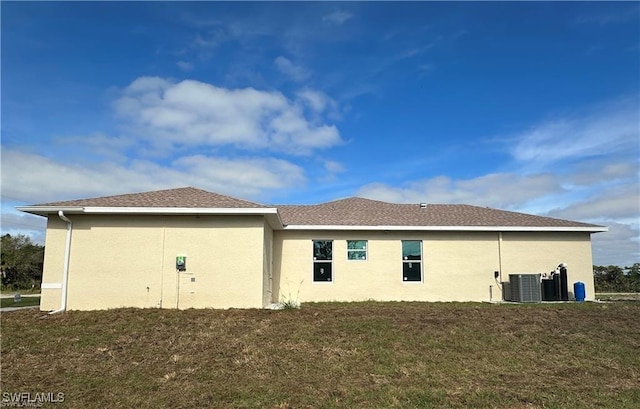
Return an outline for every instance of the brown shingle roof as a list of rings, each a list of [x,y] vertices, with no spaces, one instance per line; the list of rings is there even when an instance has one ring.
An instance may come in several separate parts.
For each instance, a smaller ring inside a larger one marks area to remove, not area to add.
[[[314,226],[426,226],[517,227],[598,228],[602,226],[476,206],[453,204],[429,204],[423,207],[419,204],[398,204],[353,197],[315,205],[274,205],[278,210],[283,225]],[[130,194],[40,204],[32,207],[155,207],[180,208],[270,208],[264,205],[190,187]]]
[[[502,226],[525,227],[601,227],[595,225],[488,208],[467,205],[447,204],[429,204],[422,208],[420,204],[396,204],[360,198],[349,198],[316,205],[293,205],[277,206],[284,225],[331,225],[354,226]]]
[[[47,203],[35,206],[86,207],[156,207],[179,208],[267,208],[264,205],[190,187],[179,188],[140,193],[128,194],[76,200]]]

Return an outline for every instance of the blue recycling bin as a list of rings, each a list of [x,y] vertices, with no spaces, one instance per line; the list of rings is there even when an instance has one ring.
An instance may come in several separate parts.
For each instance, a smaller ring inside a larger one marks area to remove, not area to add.
[[[582,282],[575,282],[574,285],[574,290],[575,298],[577,302],[584,302],[584,301],[586,297],[585,284]]]

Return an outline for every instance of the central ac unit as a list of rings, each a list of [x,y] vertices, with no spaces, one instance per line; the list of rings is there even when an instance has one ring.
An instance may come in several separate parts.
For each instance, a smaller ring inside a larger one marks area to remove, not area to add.
[[[542,300],[540,274],[509,274],[510,284],[510,301],[519,302],[541,302]]]

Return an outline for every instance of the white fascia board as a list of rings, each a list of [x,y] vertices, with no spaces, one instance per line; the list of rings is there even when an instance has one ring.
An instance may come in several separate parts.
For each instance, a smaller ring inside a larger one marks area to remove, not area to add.
[[[54,214],[61,210],[68,214],[111,214],[154,215],[259,215],[264,216],[271,227],[277,230],[282,229],[283,225],[279,214],[276,208],[190,208],[146,207],[75,207],[53,206],[22,206],[16,208],[17,210],[38,215],[45,217],[50,214]]]
[[[339,231],[473,231],[520,232],[524,231],[529,232],[606,232],[609,228],[596,226],[592,227],[574,227],[560,226],[556,227],[548,226],[524,226],[520,227],[514,226],[352,226],[330,225],[286,225],[283,230],[313,230],[328,231],[332,230]]]
[[[61,210],[65,213],[83,213],[83,207],[47,206],[20,206],[15,208],[16,210],[46,217],[49,214],[56,213]]]
[[[194,214],[202,215],[206,214],[213,215],[262,215],[277,214],[277,208],[190,208],[156,207],[83,207],[83,213],[92,214],[177,214],[175,215],[185,214],[189,215]]]

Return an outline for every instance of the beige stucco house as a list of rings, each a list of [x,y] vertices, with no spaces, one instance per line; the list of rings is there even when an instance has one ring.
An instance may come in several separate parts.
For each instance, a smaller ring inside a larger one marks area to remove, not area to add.
[[[359,198],[350,198],[317,205],[267,206],[189,187],[176,189],[43,204],[23,207],[18,210],[48,217],[41,305],[42,310],[87,310],[126,307],[155,308],[261,308],[288,298],[301,302],[378,300],[409,301],[493,301],[502,299],[502,281],[508,281],[510,274],[547,273],[561,263],[568,264],[568,282],[585,282],[587,299],[594,299],[590,234],[608,230],[602,226],[466,205],[394,204]]]

